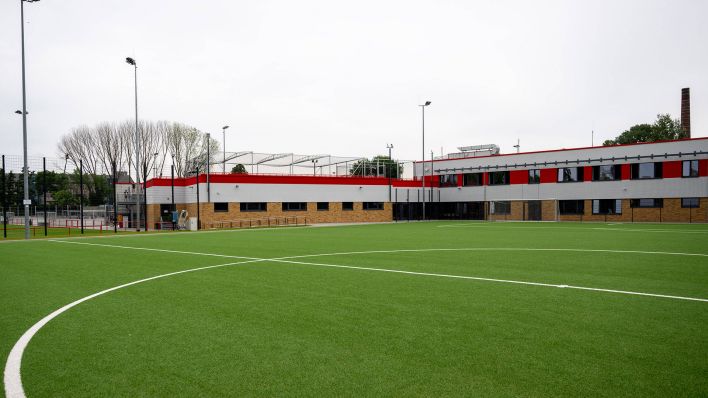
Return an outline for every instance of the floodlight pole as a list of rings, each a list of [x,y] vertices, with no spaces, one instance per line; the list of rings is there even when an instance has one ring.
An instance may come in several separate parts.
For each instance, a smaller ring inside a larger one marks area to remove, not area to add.
[[[6,182],[5,159],[5,155],[2,155],[2,201],[1,205],[2,205],[3,229],[3,238],[7,238],[7,216],[6,212],[7,204],[6,198],[7,194],[6,187]]]
[[[46,157],[43,157],[43,193],[44,227],[44,235],[46,236],[48,235],[47,224],[47,180],[46,161]]]
[[[136,217],[136,231],[140,233],[140,201],[139,197],[140,171],[139,142],[140,140],[138,114],[138,103],[137,80],[137,63],[134,58],[127,57],[126,60],[127,63],[134,66],[134,76],[135,110],[135,145],[136,159],[135,163],[136,167]]]
[[[387,174],[388,174],[389,195],[389,202],[391,202],[392,196],[392,182],[391,180],[392,170],[389,169]],[[392,160],[391,156],[392,156],[391,152],[393,147],[393,144],[387,144],[386,146],[388,150],[388,154],[389,160],[388,165],[389,163],[389,168],[392,164]]]
[[[222,138],[223,150],[222,148],[223,154],[223,166],[222,171],[225,175],[226,171],[226,157],[225,152],[226,154],[225,148],[226,150],[225,139],[225,135],[226,129],[230,128],[228,127],[230,126],[226,125],[222,127]]]
[[[39,0],[20,0],[21,10],[21,50],[22,58],[21,62],[22,66],[22,99],[23,143],[23,163],[24,198],[23,202],[24,206],[24,235],[25,239],[30,239],[30,221],[29,212],[30,208],[29,189],[28,166],[27,143],[27,118],[26,101],[25,56],[24,33],[24,1],[33,2]]]
[[[206,169],[206,174],[207,196],[207,202],[209,203],[211,202],[210,197],[210,142],[211,138],[210,137],[210,133],[206,133],[207,141],[207,148]]]
[[[425,202],[426,204],[425,195],[425,115],[425,108],[431,104],[431,101],[426,101],[423,105],[419,105],[422,111],[422,168],[421,172],[422,176],[422,194],[423,198],[422,219],[424,220],[426,219]]]

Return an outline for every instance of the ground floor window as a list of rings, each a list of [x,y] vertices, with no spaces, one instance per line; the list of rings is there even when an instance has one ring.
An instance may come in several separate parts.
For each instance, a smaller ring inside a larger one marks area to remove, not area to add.
[[[320,211],[328,211],[329,209],[329,202],[317,202],[317,210]]]
[[[561,200],[558,202],[559,208],[559,213],[562,215],[580,215],[584,214],[584,200]]]
[[[510,201],[496,201],[494,202],[490,202],[490,214],[501,215],[506,215],[510,214]]]
[[[240,211],[243,212],[257,212],[266,211],[267,209],[267,203],[265,202],[241,202],[240,205]]]
[[[633,208],[663,208],[663,199],[630,199],[630,206]]]
[[[681,201],[681,207],[684,208],[699,208],[700,206],[700,198],[696,197],[692,198],[682,198]]]
[[[617,199],[601,199],[597,200],[592,200],[592,214],[622,214],[622,201]]]
[[[353,210],[353,202],[342,202],[342,210],[349,211]]]
[[[228,212],[229,206],[228,202],[216,202],[214,203],[213,204],[213,211],[216,212]]]
[[[363,209],[366,210],[383,210],[384,206],[383,202],[363,202]]]
[[[307,209],[307,203],[305,202],[283,202],[282,205],[282,210],[285,211],[306,211]]]

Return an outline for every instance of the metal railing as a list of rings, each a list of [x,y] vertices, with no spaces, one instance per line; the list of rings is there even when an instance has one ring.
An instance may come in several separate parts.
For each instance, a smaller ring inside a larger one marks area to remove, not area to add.
[[[209,223],[205,223],[207,229],[235,229],[250,228],[267,227],[290,226],[300,226],[307,225],[307,218],[300,216],[284,216],[282,217],[274,217],[251,219],[230,220],[220,221],[214,221]]]

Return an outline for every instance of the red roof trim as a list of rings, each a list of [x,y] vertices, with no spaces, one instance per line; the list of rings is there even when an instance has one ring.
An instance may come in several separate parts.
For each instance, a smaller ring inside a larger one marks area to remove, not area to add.
[[[478,159],[494,157],[511,156],[524,155],[542,153],[560,152],[567,151],[584,150],[619,147],[641,145],[647,145],[664,143],[688,141],[708,140],[708,137],[698,137],[696,138],[691,138],[675,140],[666,140],[653,142],[649,142],[626,144],[621,144],[609,146],[594,146],[588,147],[566,148],[561,149],[545,150],[525,152],[491,155],[473,157],[469,157],[449,159],[443,159],[433,160],[433,162],[455,161],[459,160]],[[414,163],[421,163],[421,161],[414,161]],[[426,160],[425,163],[430,162],[430,160]]]

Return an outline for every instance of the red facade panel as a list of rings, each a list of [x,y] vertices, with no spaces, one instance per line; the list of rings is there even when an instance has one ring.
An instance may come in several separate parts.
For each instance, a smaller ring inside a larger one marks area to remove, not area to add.
[[[593,174],[592,170],[592,166],[587,166],[583,167],[583,174],[584,172],[583,178],[584,176],[584,182],[592,182],[592,178]]]
[[[529,176],[528,170],[513,170],[511,171],[510,172],[510,184],[528,184],[528,174]]]
[[[682,175],[682,161],[668,161],[663,163],[663,178],[680,178]]]
[[[701,159],[703,160],[699,160],[699,176],[704,177],[708,177],[708,159]]]
[[[464,174],[457,174],[457,185],[458,187],[462,187],[463,186],[464,178]]]
[[[557,182],[557,169],[553,168],[549,168],[545,169],[541,169],[540,172],[540,183],[553,183]]]
[[[484,172],[483,175],[483,180],[482,185],[485,186],[489,185],[489,174],[488,172]]]
[[[622,164],[621,167],[621,180],[629,180],[631,175],[631,168],[630,164]]]

